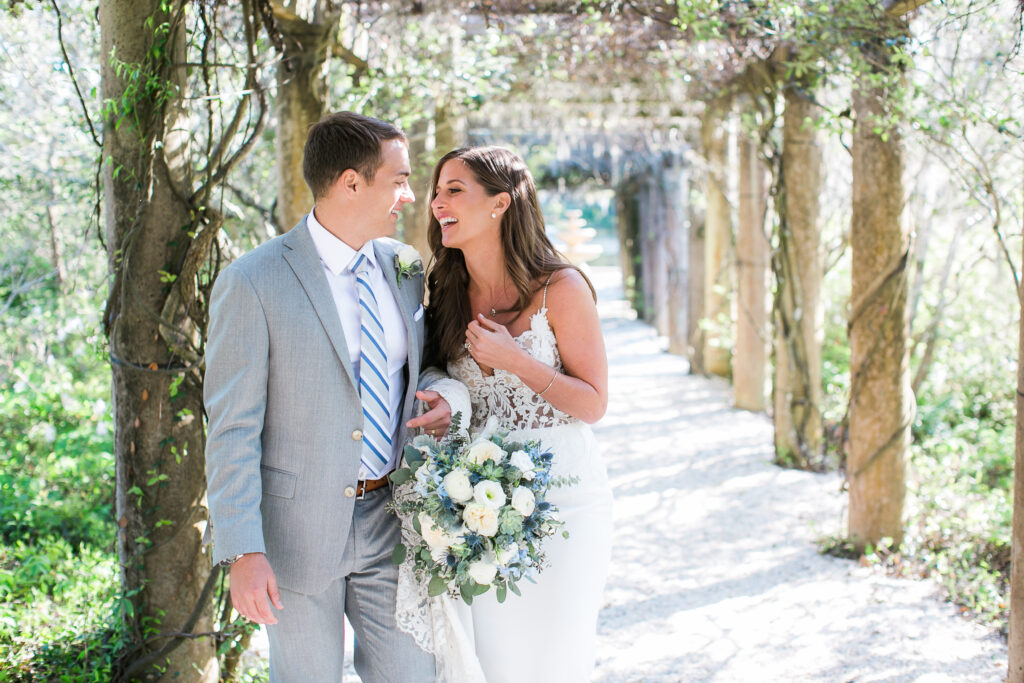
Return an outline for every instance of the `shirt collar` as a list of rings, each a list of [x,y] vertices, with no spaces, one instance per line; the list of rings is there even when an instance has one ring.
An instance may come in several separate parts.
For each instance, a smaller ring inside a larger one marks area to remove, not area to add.
[[[357,251],[328,231],[316,218],[312,209],[307,216],[307,225],[312,239],[322,262],[335,276],[347,273],[349,267],[355,258]],[[377,264],[372,241],[367,241],[357,252],[366,256],[372,270]]]

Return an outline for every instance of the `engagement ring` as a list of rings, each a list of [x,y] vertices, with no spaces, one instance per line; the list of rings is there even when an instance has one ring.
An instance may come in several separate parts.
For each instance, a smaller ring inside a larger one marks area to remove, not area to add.
[[[472,345],[471,343],[467,341],[468,342],[464,342],[464,347],[467,351],[471,351],[472,347]]]

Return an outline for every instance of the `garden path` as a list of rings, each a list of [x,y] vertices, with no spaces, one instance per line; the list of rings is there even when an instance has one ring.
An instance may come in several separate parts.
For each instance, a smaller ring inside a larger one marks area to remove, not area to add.
[[[596,428],[615,493],[613,558],[599,625],[597,681],[831,682],[910,681],[921,683],[1003,681],[1006,669],[1006,646],[1001,638],[959,616],[955,607],[942,601],[932,581],[891,578],[855,562],[821,555],[816,540],[842,531],[846,501],[840,476],[788,470],[772,466],[773,432],[767,416],[731,408],[731,388],[725,380],[689,375],[686,359],[664,353],[665,344],[648,325],[637,322],[618,295],[617,271],[595,273],[609,356],[610,402],[608,413]]]

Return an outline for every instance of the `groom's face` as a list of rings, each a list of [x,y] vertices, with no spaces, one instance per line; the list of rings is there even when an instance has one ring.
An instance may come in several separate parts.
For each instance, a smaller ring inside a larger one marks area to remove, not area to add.
[[[382,145],[382,164],[372,179],[365,182],[360,210],[374,238],[395,234],[399,214],[403,206],[414,201],[415,197],[409,185],[410,167],[407,146],[401,139],[387,140]]]

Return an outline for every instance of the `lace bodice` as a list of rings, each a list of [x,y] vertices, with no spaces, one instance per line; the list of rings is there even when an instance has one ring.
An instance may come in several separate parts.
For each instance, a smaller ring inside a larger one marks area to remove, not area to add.
[[[464,383],[469,391],[472,407],[470,430],[475,433],[483,427],[489,415],[497,416],[500,424],[499,428],[508,431],[558,426],[578,422],[575,418],[556,409],[530,388],[515,374],[497,368],[491,375],[484,375],[479,366],[467,352],[449,363],[447,368],[449,376]],[[563,368],[555,337],[547,317],[545,286],[544,302],[539,310],[531,316],[529,328],[515,338],[516,343],[534,358],[562,373]]]

